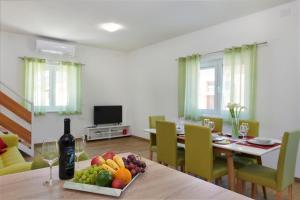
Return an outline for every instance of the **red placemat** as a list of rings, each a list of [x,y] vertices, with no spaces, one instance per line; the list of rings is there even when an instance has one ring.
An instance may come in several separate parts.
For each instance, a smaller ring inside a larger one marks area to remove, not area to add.
[[[247,142],[238,142],[237,144],[246,146],[258,148],[263,149],[268,149],[281,145],[280,143],[276,143],[272,145],[267,145],[269,146],[265,145],[260,145],[254,144]]]

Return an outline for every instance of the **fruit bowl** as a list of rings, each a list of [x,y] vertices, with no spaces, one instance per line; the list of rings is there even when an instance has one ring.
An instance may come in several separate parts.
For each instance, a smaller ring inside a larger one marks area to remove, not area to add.
[[[141,157],[131,154],[126,157],[122,157],[111,152],[107,152],[101,156],[95,156],[91,161],[91,166],[77,171],[76,170],[74,178],[70,180],[65,182],[63,188],[69,189],[88,192],[106,195],[112,196],[119,197],[139,175],[145,172],[146,164],[145,162],[141,160]]]

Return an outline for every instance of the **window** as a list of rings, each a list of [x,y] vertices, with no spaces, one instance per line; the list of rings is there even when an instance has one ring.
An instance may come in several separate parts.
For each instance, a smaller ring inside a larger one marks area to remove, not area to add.
[[[81,64],[77,63],[67,62],[53,62],[47,61],[43,59],[31,58],[24,58],[25,72],[25,82],[24,86],[25,96],[28,100],[33,102],[34,106],[34,111],[36,115],[43,114],[47,112],[58,112],[64,114],[76,114],[81,113]]]
[[[222,77],[223,55],[211,55],[209,56],[204,56],[201,61],[200,68],[198,72],[199,73],[198,88],[198,107],[201,111],[201,113],[208,114],[216,114],[220,113],[221,107],[221,99]]]
[[[224,53],[216,54],[218,53],[208,54],[203,56],[196,54],[178,59],[178,116],[188,119],[197,119],[202,115],[213,114],[227,119],[231,116],[225,106],[229,103],[236,103],[246,107],[246,109],[241,114],[241,118],[255,119],[256,83],[256,44],[251,45],[244,45],[240,47],[235,47],[224,50]]]
[[[45,64],[45,69],[43,73],[37,81],[37,85],[41,87],[42,92],[40,93],[41,97],[38,97],[34,99],[37,100],[41,98],[45,99],[41,101],[34,101],[35,108],[36,107],[44,107],[45,111],[48,112],[57,112],[61,111],[63,107],[67,106],[67,73],[62,73],[64,72],[60,69],[61,67],[59,62],[51,62],[47,61]]]

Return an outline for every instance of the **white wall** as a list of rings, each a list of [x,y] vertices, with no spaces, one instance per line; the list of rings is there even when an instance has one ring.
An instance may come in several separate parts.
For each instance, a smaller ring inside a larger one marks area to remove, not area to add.
[[[132,93],[136,95],[133,104],[133,129],[135,134],[142,137],[146,137],[142,130],[148,126],[147,116],[154,114],[164,114],[170,119],[176,118],[177,114],[177,67],[176,58],[194,53],[198,53],[203,54],[230,47],[250,43],[267,41],[269,45],[258,47],[258,63],[257,114],[257,119],[261,123],[260,132],[261,136],[277,138],[281,138],[284,131],[288,130],[299,129],[299,116],[296,108],[300,108],[297,96],[299,96],[298,81],[299,75],[294,72],[298,70],[296,53],[297,51],[297,36],[296,7],[294,2],[241,18],[172,39],[137,50],[131,53],[130,58],[130,64],[133,76],[131,85]],[[275,167],[277,163],[277,152],[264,156],[263,160],[264,164]],[[298,153],[297,176],[300,177],[300,147]]]
[[[85,64],[83,67],[82,84],[83,82],[83,109],[82,115],[77,115],[71,116],[71,126],[73,135],[78,135],[84,132],[84,127],[92,125],[92,111],[93,105],[109,105],[118,104],[123,105],[127,111],[125,118],[129,124],[131,120],[130,115],[130,109],[128,101],[128,94],[126,91],[128,87],[126,79],[128,71],[126,63],[127,59],[126,53],[79,45],[77,47],[75,60]],[[20,94],[22,94],[23,80],[23,69],[21,60],[17,57],[29,56],[44,57],[35,52],[35,37],[5,32],[0,32],[0,80]],[[57,139],[63,134],[63,119],[67,116],[61,116],[55,113],[51,113],[44,116],[34,118],[33,139],[35,143],[47,138],[52,139]],[[64,60],[70,60],[68,57]]]

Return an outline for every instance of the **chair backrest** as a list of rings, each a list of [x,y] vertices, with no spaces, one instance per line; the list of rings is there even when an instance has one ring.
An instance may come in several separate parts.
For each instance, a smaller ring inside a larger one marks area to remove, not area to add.
[[[153,129],[156,128],[156,121],[165,121],[165,116],[159,115],[157,116],[149,116],[149,128]],[[151,146],[155,146],[156,144],[156,135],[154,134],[150,134],[150,144]]]
[[[209,180],[212,178],[213,164],[213,149],[212,144],[211,133],[210,129],[202,126],[190,125],[185,125],[185,171]]]
[[[200,121],[203,121],[205,119],[209,119],[209,120],[214,122],[215,124],[214,132],[222,132],[223,128],[223,120],[222,118],[210,117],[202,116],[201,118],[200,116]]]
[[[300,130],[296,130],[298,131],[290,132],[285,132],[282,141],[277,167],[277,183],[278,189],[282,190],[294,182],[295,170],[297,158],[298,147],[300,136]]]
[[[257,137],[259,136],[259,123],[258,121],[250,120],[240,120],[239,122],[240,126],[242,123],[248,123],[248,127],[249,129],[247,134],[248,136]]]
[[[171,122],[165,121],[157,121],[156,123],[157,151],[157,161],[176,167],[177,163],[177,139],[176,128],[176,124]]]
[[[155,129],[156,127],[156,121],[165,121],[165,116],[161,115],[156,115],[158,116],[149,116],[149,128],[151,129]]]

